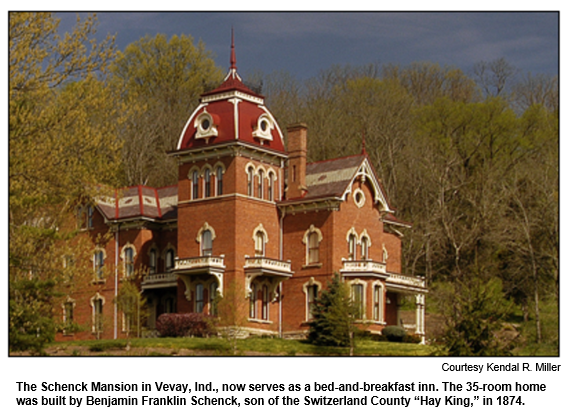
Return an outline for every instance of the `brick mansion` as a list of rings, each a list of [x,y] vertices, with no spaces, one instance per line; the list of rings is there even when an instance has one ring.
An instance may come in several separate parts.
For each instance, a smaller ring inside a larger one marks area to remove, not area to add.
[[[133,279],[145,299],[148,313],[144,329],[153,332],[158,317],[164,313],[199,313],[216,315],[216,298],[233,299],[243,323],[242,328],[249,333],[289,337],[304,335],[307,331],[314,301],[336,273],[348,286],[363,328],[378,334],[387,325],[404,325],[398,310],[403,296],[412,298],[414,312],[409,329],[424,338],[425,298],[427,291],[424,279],[402,273],[402,231],[408,224],[398,220],[365,150],[357,155],[316,162],[308,162],[307,126],[299,122],[286,128],[286,146],[283,132],[261,96],[245,85],[238,74],[232,45],[231,66],[221,86],[201,95],[200,103],[187,119],[175,150],[170,153],[178,166],[178,184],[165,187],[131,186],[97,198],[95,204],[84,206],[79,212],[81,228],[92,240],[92,281],[66,297],[57,311],[65,322],[73,321],[86,327],[75,334],[60,332],[57,339],[113,338],[126,336],[126,324],[114,300],[125,279]],[[99,244],[96,239],[102,236],[110,238]]]

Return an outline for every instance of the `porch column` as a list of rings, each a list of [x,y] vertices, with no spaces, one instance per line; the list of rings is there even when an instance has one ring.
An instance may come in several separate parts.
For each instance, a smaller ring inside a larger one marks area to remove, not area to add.
[[[425,335],[425,294],[417,294],[416,297],[416,334],[422,336],[422,342],[424,345]]]

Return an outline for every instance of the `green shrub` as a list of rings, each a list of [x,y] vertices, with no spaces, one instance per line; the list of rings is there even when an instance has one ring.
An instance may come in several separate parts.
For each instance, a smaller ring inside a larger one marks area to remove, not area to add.
[[[387,341],[392,342],[402,342],[407,334],[406,329],[405,331],[402,327],[396,326],[386,326],[382,331],[382,335],[386,337]]]

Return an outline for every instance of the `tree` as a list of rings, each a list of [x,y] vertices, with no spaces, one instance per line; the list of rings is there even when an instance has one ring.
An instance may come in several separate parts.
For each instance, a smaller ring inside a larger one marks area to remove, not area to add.
[[[98,184],[113,184],[119,167],[118,159],[120,147],[115,128],[118,117],[110,92],[103,83],[104,71],[113,54],[111,37],[99,44],[91,39],[95,31],[95,19],[92,15],[83,22],[79,21],[71,34],[57,35],[58,22],[50,13],[10,13],[9,150],[9,218],[10,240],[9,246],[10,282],[10,349],[21,349],[31,346],[37,351],[54,336],[53,302],[57,296],[58,285],[68,279],[63,262],[70,252],[69,243],[77,226],[68,220],[78,203],[93,201],[94,196],[99,193]],[[73,249],[74,254],[80,253],[80,249]]]
[[[206,50],[203,41],[195,44],[191,36],[172,36],[168,41],[165,35],[159,34],[152,38],[147,36],[127,46],[124,51],[119,51],[112,67],[112,82],[116,95],[128,111],[127,117],[122,126],[122,135],[125,140],[123,155],[124,177],[123,183],[127,185],[143,185],[162,186],[177,183],[177,165],[166,155],[168,151],[174,150],[190,112],[196,107],[200,94],[220,83],[222,74],[220,70],[215,64],[211,53]]]
[[[508,355],[510,350],[510,344],[497,341],[495,333],[501,328],[501,321],[510,311],[510,306],[503,293],[501,282],[495,279],[487,281],[477,278],[472,281],[455,283],[441,298],[444,303],[443,311],[446,322],[446,329],[442,337],[443,353],[449,356],[497,356]]]
[[[312,320],[309,324],[308,340],[316,345],[329,346],[350,347],[350,355],[353,355],[355,327],[354,322],[356,315],[357,309],[352,300],[348,289],[345,283],[341,281],[338,274],[335,274],[329,284],[328,289],[322,291],[319,298],[315,300],[312,315]]]

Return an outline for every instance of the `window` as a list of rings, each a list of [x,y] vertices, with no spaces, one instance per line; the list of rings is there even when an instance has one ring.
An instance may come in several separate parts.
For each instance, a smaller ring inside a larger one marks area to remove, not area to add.
[[[254,171],[253,167],[249,166],[247,170],[248,178],[248,196],[253,196],[253,190],[254,186],[253,183],[254,175]]]
[[[218,283],[214,282],[210,285],[210,299],[209,297],[210,305],[210,315],[217,315],[217,297]]]
[[[149,274],[153,274],[157,273],[157,250],[154,248],[150,250],[149,257]]]
[[[92,311],[92,333],[101,333],[103,330],[103,311],[104,301],[102,297],[98,294],[93,298],[91,299]]]
[[[374,300],[373,319],[379,322],[383,322],[383,286],[380,284],[376,284],[374,288]]]
[[[73,301],[69,300],[64,303],[63,308],[63,321],[66,327],[68,327],[73,323],[74,319],[74,305],[75,305]]]
[[[363,295],[363,284],[354,284],[350,287],[352,287],[352,298],[355,310],[355,315],[354,315],[356,319],[363,319],[364,310],[363,300],[364,302]]]
[[[208,229],[207,229],[202,232],[201,243],[201,255],[204,256],[212,256],[212,232]]]
[[[351,261],[356,259],[356,244],[357,240],[356,236],[352,233],[348,236],[348,257]]]
[[[170,271],[174,269],[175,263],[175,253],[174,249],[169,248],[166,252],[165,264],[166,266],[166,271]]]
[[[210,169],[206,168],[204,174],[204,197],[207,198],[211,196],[211,174]]]
[[[257,292],[257,288],[256,284],[252,284],[251,288],[250,299],[249,317],[253,319],[254,318],[256,317],[256,306]]]
[[[269,286],[265,285],[262,288],[262,311],[261,318],[264,320],[268,320],[269,316],[268,312],[269,302],[269,296],[268,287]]]
[[[368,260],[369,258],[369,238],[366,236],[362,236],[361,241],[361,254],[360,256],[362,260]]]
[[[313,232],[309,234],[308,239],[308,263],[310,264],[319,262],[319,240],[317,232]]]
[[[263,195],[264,179],[264,171],[261,169],[260,168],[258,175],[257,198],[263,199]]]
[[[218,167],[216,170],[216,195],[219,196],[223,194],[223,171],[222,167]]]
[[[204,288],[203,284],[199,283],[196,285],[195,294],[195,312],[200,313],[202,313],[204,309]]]
[[[306,255],[305,260],[307,265],[314,264],[319,264],[320,261],[319,256],[319,249],[320,243],[323,239],[322,232],[317,228],[313,225],[311,225],[308,230],[304,233],[302,242],[305,246],[306,250]]]
[[[318,297],[318,291],[319,293],[318,285],[314,284],[307,286],[307,313],[308,319],[309,321],[313,319],[313,311],[315,302]]]
[[[265,255],[265,236],[264,232],[260,231],[257,231],[255,237],[255,256],[258,257],[264,257]]]
[[[124,273],[126,277],[130,277],[133,276],[134,272],[134,248],[131,246],[129,246],[125,248],[124,253]]]
[[[192,199],[198,199],[198,190],[199,190],[198,186],[199,174],[197,170],[196,169],[192,172],[191,176],[192,190]]]
[[[274,201],[274,194],[275,180],[275,176],[273,172],[270,172],[268,178],[268,200],[270,201]]]
[[[86,210],[87,212],[87,227],[88,229],[92,229],[93,227],[93,222],[94,210],[93,206],[89,205],[88,205]]]
[[[105,257],[104,255],[104,251],[100,249],[99,249],[95,251],[93,261],[93,267],[95,275],[95,279],[99,280],[103,280],[104,278],[104,261]]]

